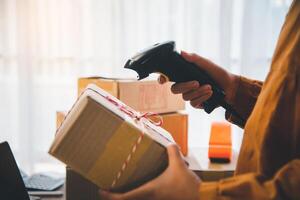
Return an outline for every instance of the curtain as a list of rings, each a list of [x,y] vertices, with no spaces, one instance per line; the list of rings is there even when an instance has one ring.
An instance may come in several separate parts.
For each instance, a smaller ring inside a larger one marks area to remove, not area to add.
[[[282,0],[150,0],[23,0],[0,0],[0,141],[8,140],[11,145],[19,164],[29,172],[38,171],[45,168],[57,168],[57,162],[46,154],[55,133],[56,110],[69,110],[76,98],[77,77],[98,75],[107,76],[135,76],[134,73],[122,69],[126,60],[138,51],[155,43],[170,40],[176,40],[178,50],[183,49],[203,55],[229,70],[254,78],[263,80],[268,71],[271,58],[278,35],[286,13],[291,2]],[[194,109],[188,106],[187,111],[190,115],[189,146],[206,146],[208,142],[210,123],[215,120],[224,120],[224,110],[218,109],[209,116],[202,111]],[[234,126],[234,147],[238,150],[242,137],[242,131]]]

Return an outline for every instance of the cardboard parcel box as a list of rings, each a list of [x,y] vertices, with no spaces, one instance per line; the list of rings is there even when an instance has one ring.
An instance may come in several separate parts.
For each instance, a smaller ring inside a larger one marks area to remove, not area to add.
[[[160,115],[163,120],[161,127],[168,131],[172,136],[173,137],[175,142],[179,145],[181,151],[184,156],[187,156],[188,152],[188,114],[179,112],[176,112],[172,113],[160,114]],[[68,112],[61,111],[57,111],[56,115],[57,119],[56,120],[57,128],[60,126],[64,119],[67,113]],[[154,117],[153,120],[155,120]]]
[[[80,78],[78,81],[78,94],[80,95],[83,90],[85,89],[88,84],[94,84],[108,92],[115,97],[119,99],[126,104],[136,110],[140,112],[149,112],[164,113],[173,112],[185,109],[185,104],[181,96],[172,94],[171,89],[171,83],[159,84],[156,80],[150,81],[143,81],[120,79],[112,79],[97,77],[91,77],[89,78]]]
[[[50,148],[49,153],[66,164],[78,173],[102,189],[123,192],[136,187],[158,176],[167,166],[168,162],[166,148],[167,145],[174,142],[171,135],[165,130],[150,121],[103,90],[91,84],[79,98],[58,129],[53,143]]]
[[[99,195],[99,188],[94,184],[83,177],[70,168],[68,166],[66,169],[66,177],[65,190],[66,200],[101,200],[100,196]]]
[[[179,146],[181,151],[184,156],[187,156],[188,152],[188,114],[177,112],[173,113],[169,113],[159,115],[161,116],[163,120],[162,127],[170,133],[174,139],[174,140],[178,145]]]

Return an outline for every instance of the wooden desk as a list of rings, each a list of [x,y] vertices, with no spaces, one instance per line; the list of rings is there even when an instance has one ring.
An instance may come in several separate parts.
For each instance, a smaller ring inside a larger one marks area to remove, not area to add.
[[[186,160],[189,164],[189,169],[190,169],[196,173],[203,181],[214,181],[233,176],[234,172],[236,168],[238,157],[238,153],[234,150],[232,156],[230,163],[211,163],[208,157],[208,148],[191,148],[187,157],[186,156]]]
[[[57,197],[50,196],[46,197],[48,196],[39,197],[42,199],[40,200],[65,200],[66,199],[65,192],[65,186],[63,186],[63,187],[59,189],[62,191],[63,191],[63,196],[58,196],[60,197],[55,196]]]

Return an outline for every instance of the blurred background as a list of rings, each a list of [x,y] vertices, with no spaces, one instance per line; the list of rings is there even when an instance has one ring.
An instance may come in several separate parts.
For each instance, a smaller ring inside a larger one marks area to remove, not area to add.
[[[55,133],[56,111],[69,109],[76,99],[77,77],[88,76],[133,76],[130,72],[122,70],[126,60],[140,50],[155,43],[170,40],[176,40],[178,50],[183,49],[190,52],[195,52],[210,59],[232,72],[256,79],[262,80],[266,77],[279,32],[292,0],[133,0],[0,0],[0,141],[8,140],[21,167],[28,172],[35,172],[45,168],[56,169],[62,168],[47,152]],[[207,146],[211,121],[224,121],[224,113],[223,109],[217,109],[210,116],[200,110],[196,110],[188,106],[187,110],[190,115],[189,128],[189,147]],[[234,147],[238,151],[243,136],[241,129],[234,127],[233,141]]]

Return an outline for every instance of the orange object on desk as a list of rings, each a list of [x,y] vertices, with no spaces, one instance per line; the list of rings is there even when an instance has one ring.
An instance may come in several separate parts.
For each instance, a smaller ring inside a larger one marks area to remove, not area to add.
[[[231,130],[231,126],[229,123],[223,122],[213,122],[211,128],[210,138],[209,143],[209,148],[208,155],[211,162],[230,162],[232,153],[232,147]]]

